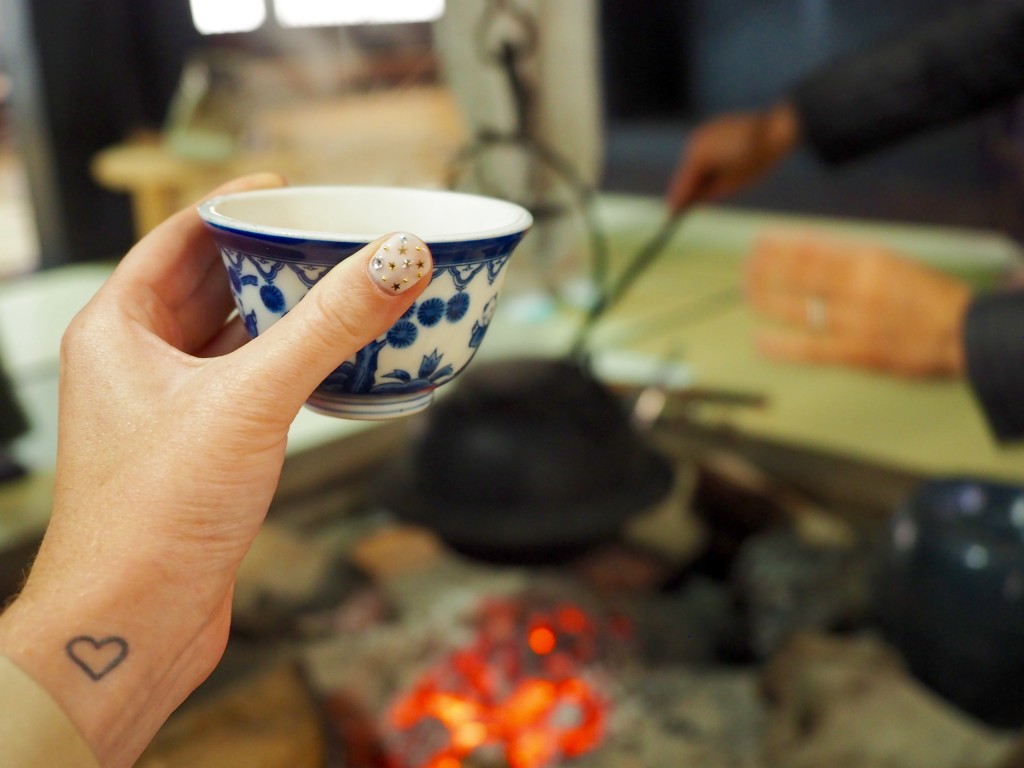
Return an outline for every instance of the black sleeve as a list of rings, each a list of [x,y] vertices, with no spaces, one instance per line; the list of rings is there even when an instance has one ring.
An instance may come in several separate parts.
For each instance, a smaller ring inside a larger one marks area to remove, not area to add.
[[[1024,438],[1024,291],[986,294],[975,299],[966,313],[964,336],[967,375],[994,434],[1001,440]]]
[[[800,120],[805,143],[824,161],[835,163],[849,160],[926,129],[938,127],[1004,102],[1024,90],[1024,0],[992,0],[982,4],[970,3],[872,49],[839,60],[812,73],[792,90],[790,96]]]

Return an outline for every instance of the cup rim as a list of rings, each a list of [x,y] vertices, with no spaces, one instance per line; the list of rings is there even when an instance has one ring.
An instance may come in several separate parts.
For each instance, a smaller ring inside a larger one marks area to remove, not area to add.
[[[478,194],[428,188],[351,185],[306,185],[300,186],[245,191],[216,196],[199,204],[196,209],[204,222],[215,227],[241,233],[293,240],[332,242],[370,242],[381,236],[382,232],[339,232],[299,229],[253,223],[227,215],[217,208],[224,202],[241,198],[262,197],[302,194],[324,194],[351,193],[381,195],[398,193],[409,196],[465,198],[487,201],[493,205],[507,208],[510,215],[510,223],[500,226],[429,238],[432,243],[469,242],[517,234],[526,231],[533,224],[533,218],[529,211],[516,203]]]

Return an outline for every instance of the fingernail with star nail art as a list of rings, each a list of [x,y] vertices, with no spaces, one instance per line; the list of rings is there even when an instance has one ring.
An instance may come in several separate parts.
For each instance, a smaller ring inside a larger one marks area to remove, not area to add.
[[[428,246],[419,238],[409,233],[395,233],[384,240],[370,259],[368,265],[368,271],[371,279],[379,289],[390,295],[400,295],[418,283],[430,273],[433,267],[432,259]]]

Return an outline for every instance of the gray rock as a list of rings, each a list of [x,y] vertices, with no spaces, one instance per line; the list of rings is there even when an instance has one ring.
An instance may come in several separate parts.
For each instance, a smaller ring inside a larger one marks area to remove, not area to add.
[[[874,560],[873,551],[868,547],[817,547],[807,545],[793,529],[780,529],[752,537],[743,546],[734,565],[732,580],[736,600],[743,610],[743,619],[750,650],[756,658],[764,659],[776,652],[795,631],[826,631],[859,626],[869,617]]]
[[[1010,739],[961,713],[913,680],[904,670],[900,659],[893,649],[870,635],[843,639],[808,634],[794,636],[787,645],[766,667],[762,680],[764,693],[774,702],[765,732],[764,755],[769,768],[993,768],[1008,754]]]

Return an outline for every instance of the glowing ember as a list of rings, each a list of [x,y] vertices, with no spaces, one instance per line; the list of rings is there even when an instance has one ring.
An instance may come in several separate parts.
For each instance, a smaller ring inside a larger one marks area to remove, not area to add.
[[[414,686],[397,700],[389,714],[389,726],[398,733],[391,768],[462,768],[475,752],[503,759],[509,768],[546,768],[594,749],[603,740],[609,706],[589,674],[588,665],[595,661],[599,639],[597,623],[575,605],[561,603],[549,611],[527,613],[519,602],[489,602],[480,612],[477,635],[471,646],[457,651],[421,676]]]
[[[528,642],[531,649],[538,655],[546,655],[552,652],[556,648],[557,640],[555,633],[549,627],[543,626],[538,626],[530,630],[528,638]]]

